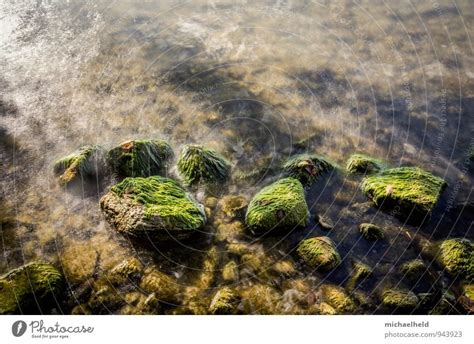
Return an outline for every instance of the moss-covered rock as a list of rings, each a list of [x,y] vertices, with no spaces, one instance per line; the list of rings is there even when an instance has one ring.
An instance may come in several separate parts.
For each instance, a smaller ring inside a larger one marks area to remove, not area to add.
[[[136,237],[157,240],[163,240],[171,237],[178,238],[185,238],[202,228],[206,222],[206,218],[203,207],[193,199],[191,195],[185,192],[177,182],[168,178],[157,176],[147,177],[125,178],[121,183],[115,185],[100,201],[101,208],[108,222],[120,232]]]
[[[63,185],[67,185],[82,181],[94,180],[103,176],[106,171],[106,156],[105,151],[101,146],[95,145],[86,145],[81,147],[76,151],[69,155],[58,160],[54,164],[54,173],[59,176],[60,183]]]
[[[220,183],[224,182],[230,177],[231,165],[222,155],[211,149],[198,145],[185,145],[182,151],[177,164],[178,170],[181,177],[187,185],[193,185],[202,182],[207,184]]]
[[[406,277],[411,280],[415,280],[420,279],[424,272],[425,273],[427,268],[425,264],[422,259],[414,259],[403,263],[400,267],[400,272]]]
[[[370,174],[378,172],[384,168],[385,164],[381,160],[373,158],[369,156],[361,154],[352,154],[348,160],[346,166],[346,170],[350,173],[355,173]]]
[[[323,271],[328,271],[337,267],[341,262],[341,258],[337,250],[334,242],[329,237],[315,237],[303,240],[299,244],[297,250],[298,255],[304,260],[306,264],[313,268]]]
[[[355,312],[356,306],[354,302],[349,296],[343,288],[335,285],[329,284],[324,284],[321,288],[321,294],[324,301],[328,304],[335,309],[338,314],[349,314]]]
[[[276,273],[280,275],[284,275],[288,276],[293,274],[296,272],[296,268],[293,262],[289,260],[279,260],[272,266],[272,270],[276,272]]]
[[[411,291],[403,289],[391,288],[387,288],[382,291],[381,299],[382,305],[383,305],[391,309],[402,311],[410,311],[415,309],[418,305],[419,300],[417,296]]]
[[[455,277],[465,278],[466,280],[470,280],[474,279],[474,244],[469,239],[461,238],[454,238],[452,239],[444,240],[439,244],[439,248],[436,257],[437,262],[450,274]]]
[[[56,268],[49,264],[40,262],[33,262],[20,267],[0,276],[0,314],[24,314],[33,311],[39,306],[40,311],[43,307],[47,307],[53,296],[57,296],[61,290],[63,285],[63,276]]]
[[[284,230],[289,231],[296,227],[306,225],[309,217],[309,212],[304,195],[304,191],[300,182],[293,178],[284,178],[264,188],[254,196],[248,207],[245,220],[248,228],[255,233],[265,233],[271,230]]]
[[[352,264],[352,270],[346,286],[348,290],[353,290],[357,285],[360,281],[366,278],[371,275],[373,271],[372,270],[368,265],[359,261],[353,261]]]
[[[223,287],[216,292],[213,297],[210,304],[209,309],[210,314],[231,314],[235,313],[239,302],[238,294],[234,292],[231,288],[227,287]]]
[[[150,294],[153,293],[159,301],[167,303],[175,304],[179,302],[180,294],[180,286],[176,280],[176,279],[158,270],[154,269],[150,269],[146,271],[144,276],[141,281],[140,286],[141,289]]]
[[[444,180],[416,167],[402,167],[384,170],[377,174],[366,177],[363,182],[361,187],[363,192],[378,206],[389,211],[396,216],[417,221],[423,218],[430,213],[437,202],[440,194],[446,184]]]
[[[165,140],[130,140],[123,143],[109,151],[109,157],[110,165],[116,174],[123,177],[145,177],[162,174],[165,172],[167,165],[174,155],[172,148]]]
[[[230,223],[222,223],[217,226],[216,237],[217,241],[222,241],[231,240],[239,237],[244,231],[244,226],[242,222],[238,221],[234,221]]]
[[[366,240],[371,241],[381,240],[384,239],[384,233],[383,229],[376,225],[369,223],[363,223],[359,225],[359,231]]]
[[[284,172],[290,177],[297,179],[304,185],[310,185],[315,182],[318,178],[328,171],[333,170],[333,165],[325,159],[316,155],[310,154],[301,154],[290,158],[283,166]]]

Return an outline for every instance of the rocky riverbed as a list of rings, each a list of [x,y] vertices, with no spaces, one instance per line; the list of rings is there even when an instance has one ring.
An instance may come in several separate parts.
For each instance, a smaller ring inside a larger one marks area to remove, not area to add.
[[[39,2],[7,1],[0,3],[0,102],[1,206],[0,314],[22,313],[91,314],[461,314],[473,312],[474,244],[472,183],[474,175],[473,52],[471,42],[474,13],[468,1],[389,4],[385,3],[264,1],[258,3],[215,1],[110,2],[106,1]]]

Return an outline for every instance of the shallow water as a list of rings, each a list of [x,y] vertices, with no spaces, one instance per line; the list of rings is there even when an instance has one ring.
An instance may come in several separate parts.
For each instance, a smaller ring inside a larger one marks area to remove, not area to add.
[[[445,179],[449,183],[429,223],[416,228],[374,208],[357,187],[361,178],[333,172],[305,191],[313,218],[308,228],[292,231],[289,235],[267,238],[243,234],[240,239],[260,260],[258,273],[242,263],[238,286],[261,284],[275,287],[283,306],[274,312],[303,313],[306,308],[289,299],[285,282],[304,279],[317,298],[319,285],[328,282],[343,285],[348,277],[351,259],[362,260],[374,269],[374,275],[358,287],[374,299],[371,308],[358,307],[358,313],[384,313],[377,303],[377,291],[387,283],[400,284],[421,293],[433,291],[429,285],[406,285],[398,280],[396,269],[404,262],[420,255],[410,238],[417,235],[434,241],[450,237],[474,238],[472,202],[473,169],[467,156],[474,145],[474,59],[472,43],[474,11],[469,1],[427,1],[421,4],[404,1],[392,5],[381,1],[259,1],[68,1],[5,1],[0,4],[0,120],[2,171],[2,257],[0,273],[35,259],[49,260],[63,267],[69,282],[68,293],[52,312],[69,313],[75,305],[86,303],[102,275],[129,256],[138,257],[146,267],[154,267],[177,277],[183,287],[198,286],[198,300],[206,298],[222,285],[221,268],[233,257],[225,243],[215,239],[215,210],[205,233],[193,242],[159,246],[138,245],[112,232],[98,210],[98,200],[110,183],[77,193],[63,191],[52,173],[52,162],[84,144],[101,144],[108,148],[130,138],[162,137],[170,141],[177,154],[184,143],[200,143],[216,148],[232,160],[234,175],[261,168],[264,172],[252,182],[233,185],[212,195],[219,198],[226,194],[241,194],[249,199],[262,187],[279,176],[272,173],[287,156],[306,151],[325,156],[342,166],[352,152],[361,152],[381,158],[393,166],[417,165]],[[321,274],[304,267],[293,252],[300,239],[315,234],[333,237],[343,258],[343,264],[331,273]],[[373,222],[386,227],[387,240],[372,245],[360,237],[357,227],[361,222]],[[141,289],[131,282],[113,291],[121,301],[92,312],[123,313],[130,294]],[[281,260],[294,262],[298,270],[289,277],[275,275],[270,266]],[[336,226],[326,233],[315,222],[316,213],[330,218]],[[213,246],[219,251],[213,264],[204,265]],[[443,288],[455,290],[457,285],[442,275]],[[206,201],[202,191],[196,192],[198,199]],[[202,283],[205,272],[214,277]],[[158,312],[173,312],[173,306]]]

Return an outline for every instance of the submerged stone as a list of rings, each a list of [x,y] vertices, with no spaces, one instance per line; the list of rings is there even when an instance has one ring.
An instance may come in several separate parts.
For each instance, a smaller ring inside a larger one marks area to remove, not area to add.
[[[391,212],[396,216],[408,219],[418,220],[431,213],[433,208],[437,202],[440,194],[446,184],[444,180],[416,167],[402,167],[398,168],[388,169],[379,173],[365,178],[361,187],[363,192],[378,206]]]
[[[415,280],[421,278],[423,274],[426,270],[427,268],[425,264],[422,259],[415,259],[407,262],[406,262],[400,266],[400,272],[409,279],[411,280]]]
[[[105,152],[103,148],[97,145],[87,145],[81,147],[73,153],[56,161],[54,164],[54,173],[59,176],[60,183],[63,185],[68,185],[80,181],[89,180],[99,178],[105,173],[106,165]]]
[[[209,308],[209,312],[212,314],[231,314],[235,313],[239,302],[239,297],[230,287],[225,287],[218,290],[214,295],[211,301]]]
[[[33,262],[20,267],[0,276],[0,314],[21,314],[28,313],[37,307],[45,307],[52,299],[52,297],[60,292],[63,285],[63,276],[56,268],[49,264],[38,262]]]
[[[224,215],[231,218],[244,218],[246,209],[248,205],[248,202],[246,198],[242,196],[234,196],[230,195],[222,198],[220,202],[221,210]]]
[[[366,278],[372,274],[373,270],[366,264],[359,261],[354,261],[352,264],[352,270],[351,274],[347,283],[347,289],[349,290],[353,290],[357,285],[360,281]]]
[[[113,171],[118,175],[124,177],[145,177],[162,174],[165,170],[169,161],[173,158],[174,154],[170,145],[165,140],[130,140],[123,143],[109,151],[109,160]]]
[[[222,155],[211,149],[198,145],[185,145],[179,158],[177,165],[178,170],[181,177],[187,185],[193,185],[202,182],[207,184],[220,183],[225,182],[230,176],[231,165]]]
[[[281,297],[279,293],[273,288],[262,284],[256,284],[242,290],[241,295],[243,310],[244,314],[251,314],[272,315],[281,313],[280,306]]]
[[[154,293],[154,294],[159,301],[173,304],[178,302],[181,290],[179,285],[176,279],[158,270],[154,269],[149,269],[145,274],[141,281],[140,286],[141,289],[150,294]]]
[[[333,165],[325,159],[316,155],[310,154],[301,154],[295,156],[291,158],[284,164],[283,168],[286,174],[289,176],[299,180],[303,185],[310,185],[326,172],[333,169]]]
[[[463,238],[454,238],[452,239],[444,240],[439,244],[439,248],[436,257],[437,262],[450,274],[455,277],[458,276],[467,280],[472,280],[474,277],[474,244],[469,239]]]
[[[224,281],[229,282],[234,282],[238,280],[239,276],[239,271],[237,263],[233,260],[232,260],[225,264],[222,270],[222,277]]]
[[[321,294],[325,302],[335,309],[338,314],[344,314],[353,313],[356,308],[354,301],[348,296],[344,288],[334,285],[330,284],[326,284],[321,287]]]
[[[419,300],[417,296],[411,291],[403,289],[392,288],[388,288],[383,290],[382,294],[381,299],[383,305],[392,309],[397,309],[403,311],[407,311],[414,310],[418,305]]]
[[[304,191],[300,182],[293,178],[284,178],[264,188],[254,196],[248,207],[245,220],[248,228],[255,233],[265,233],[271,230],[284,230],[289,231],[296,227],[306,225],[309,217],[309,212],[304,195]]]
[[[359,225],[359,230],[362,235],[366,240],[371,241],[382,240],[384,237],[384,233],[382,229],[378,226],[370,223],[363,223]]]
[[[303,259],[306,264],[313,268],[323,271],[328,271],[334,269],[341,263],[341,259],[334,242],[329,237],[315,237],[313,238],[305,239],[299,243],[297,250],[298,255]]]
[[[361,154],[354,154],[350,156],[347,162],[346,169],[349,173],[355,173],[370,174],[378,172],[384,168],[384,164],[381,160],[377,159]]]
[[[125,178],[121,183],[115,185],[100,201],[101,208],[108,222],[119,232],[144,239],[165,240],[171,237],[178,238],[186,238],[203,227],[206,221],[203,206],[198,203],[174,180],[158,176],[147,177]]]

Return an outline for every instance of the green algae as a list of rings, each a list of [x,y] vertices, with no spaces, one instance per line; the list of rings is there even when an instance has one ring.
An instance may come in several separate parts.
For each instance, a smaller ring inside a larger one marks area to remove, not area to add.
[[[164,140],[154,139],[156,140],[131,140],[122,143],[118,146],[109,151],[109,161],[113,171],[120,176],[125,177],[145,177],[162,174],[165,170],[167,165],[174,155],[173,151],[169,143]]]
[[[264,188],[253,197],[248,207],[245,219],[247,227],[255,233],[264,233],[274,229],[278,229],[291,230],[296,227],[306,225],[309,217],[309,211],[305,200],[303,187],[299,181],[293,178],[284,178]]]
[[[474,279],[474,246],[469,239],[461,238],[455,238],[451,239],[445,240],[439,244],[439,248],[436,257],[437,262],[451,275],[456,277],[458,276],[470,280]]]
[[[63,285],[63,276],[56,268],[49,264],[40,262],[33,262],[20,267],[9,272],[0,277],[0,314],[18,314],[27,312],[32,308],[45,306],[49,299],[59,294]]]
[[[178,182],[168,178],[156,176],[145,178],[140,177],[132,178],[127,178],[111,188],[111,192],[121,197],[126,197],[144,206],[144,213],[145,217],[150,218],[158,217],[157,226],[163,229],[174,230],[185,230],[192,231],[200,228],[206,223],[206,216],[201,206],[187,193],[181,187]]]
[[[337,250],[334,242],[329,237],[315,237],[303,240],[299,244],[297,250],[298,255],[302,258],[307,265],[322,271],[328,271],[337,267],[341,262],[341,258]]]
[[[290,177],[297,179],[304,185],[310,185],[316,181],[317,179],[325,173],[333,169],[333,165],[324,158],[313,154],[301,154],[290,158],[283,166],[284,173]]]
[[[366,240],[371,241],[375,241],[384,239],[384,232],[379,226],[369,223],[363,223],[359,225],[359,231]]]
[[[352,154],[348,160],[346,165],[346,169],[349,173],[353,173],[370,174],[378,172],[383,169],[384,169],[385,165],[381,160],[373,158],[369,156],[361,154]]]
[[[222,155],[213,150],[200,145],[185,145],[180,155],[177,165],[178,171],[181,177],[187,185],[194,185],[203,182],[206,184],[221,183],[227,181],[230,175],[231,165]]]
[[[67,185],[78,180],[97,177],[104,173],[106,163],[105,160],[105,152],[101,146],[95,145],[87,145],[81,147],[73,153],[56,161],[54,164],[54,173],[59,176],[60,184]]]
[[[416,218],[424,217],[430,213],[437,202],[440,194],[446,184],[444,180],[416,167],[402,167],[384,170],[377,174],[366,177],[361,186],[363,192],[378,206],[393,211],[394,215],[401,216],[405,218],[411,218],[412,214]]]

